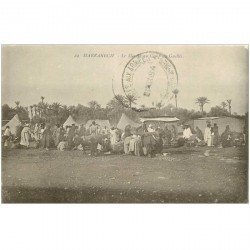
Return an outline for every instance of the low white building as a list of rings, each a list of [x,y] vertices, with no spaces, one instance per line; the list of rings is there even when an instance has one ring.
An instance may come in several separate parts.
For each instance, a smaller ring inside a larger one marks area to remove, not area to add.
[[[207,125],[207,122],[210,121],[212,127],[215,123],[216,123],[219,129],[219,134],[223,133],[224,132],[227,125],[229,125],[231,131],[234,132],[243,132],[243,129],[245,124],[245,120],[244,118],[230,117],[203,117],[205,118],[201,118],[193,120],[193,126],[195,130],[196,126],[197,126],[203,131],[204,131]]]

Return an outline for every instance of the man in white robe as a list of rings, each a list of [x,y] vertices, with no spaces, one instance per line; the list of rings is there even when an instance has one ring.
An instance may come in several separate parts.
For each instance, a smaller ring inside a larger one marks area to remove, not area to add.
[[[204,140],[207,145],[208,146],[210,147],[212,142],[212,138],[211,125],[209,124],[208,123],[206,129],[205,127],[204,136]]]
[[[39,129],[40,131],[38,123],[36,123],[34,129],[33,134],[34,132],[34,137],[35,141],[39,141],[40,139],[40,133]]]
[[[25,125],[21,133],[21,138],[20,145],[27,147],[29,147],[29,142],[31,133],[30,130],[29,125]]]
[[[4,147],[9,147],[9,143],[11,138],[11,133],[10,128],[8,125],[5,130],[3,135]]]
[[[148,132],[155,132],[155,129],[153,125],[151,124],[149,124],[148,128]]]
[[[183,138],[188,140],[188,138],[189,140],[191,136],[192,138],[192,133],[190,127],[187,125],[185,125],[185,128],[183,132]]]
[[[119,137],[117,131],[117,129],[116,128],[112,128],[110,131],[110,139],[111,147],[113,148],[115,144],[119,141]]]
[[[61,141],[60,141],[57,147],[58,150],[63,151],[67,149],[68,147],[68,142],[65,140]]]

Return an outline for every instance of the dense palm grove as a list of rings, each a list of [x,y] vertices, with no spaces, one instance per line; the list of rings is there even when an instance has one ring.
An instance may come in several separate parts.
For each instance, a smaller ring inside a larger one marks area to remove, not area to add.
[[[96,101],[90,101],[87,106],[80,104],[73,106],[69,106],[58,103],[59,102],[49,103],[45,102],[45,97],[42,96],[40,101],[36,104],[24,108],[19,101],[15,101],[16,107],[11,107],[6,104],[2,105],[2,120],[5,121],[9,120],[16,114],[18,114],[21,120],[36,123],[47,122],[53,124],[59,123],[60,124],[64,123],[70,114],[74,119],[78,120],[82,123],[86,123],[89,119],[108,119],[110,123],[115,125],[119,120],[122,113],[124,113],[136,121],[140,116],[158,116],[162,115],[171,116],[175,116],[179,118],[181,124],[191,119],[194,119],[206,116],[239,116],[235,113],[231,114],[231,100],[224,101],[219,105],[211,108],[209,112],[204,112],[204,106],[210,102],[206,97],[198,97],[195,101],[200,110],[198,111],[181,108],[177,107],[177,92],[175,95],[175,106],[171,104],[165,107],[160,107],[162,106],[156,103],[155,108],[141,112],[137,112],[131,109],[132,103],[130,99],[129,100],[122,96],[117,96],[110,100],[106,106],[107,107],[103,107]]]

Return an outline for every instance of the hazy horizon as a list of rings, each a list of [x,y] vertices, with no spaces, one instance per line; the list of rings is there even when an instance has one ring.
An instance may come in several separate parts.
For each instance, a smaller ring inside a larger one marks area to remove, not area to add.
[[[209,111],[211,107],[215,106],[228,99],[232,99],[232,112],[243,114],[248,111],[248,50],[243,46],[233,46],[167,45],[25,45],[2,46],[2,104],[7,104],[13,107],[16,101],[20,101],[20,105],[29,106],[39,102],[41,96],[45,96],[45,103],[59,102],[63,105],[75,105],[79,104],[86,105],[90,100],[95,100],[104,107],[113,98],[112,85],[112,78],[117,86],[121,84],[121,73],[123,68],[129,60],[129,54],[133,55],[147,51],[157,51],[168,55],[176,67],[179,79],[178,107],[190,109],[200,110],[194,99],[200,96],[206,96],[211,102],[203,107],[205,111]],[[174,100],[171,100],[170,104],[174,104]]]

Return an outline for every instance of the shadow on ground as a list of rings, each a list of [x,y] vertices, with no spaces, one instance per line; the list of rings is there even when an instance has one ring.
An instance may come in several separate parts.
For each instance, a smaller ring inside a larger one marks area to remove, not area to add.
[[[128,190],[117,190],[88,187],[83,187],[80,189],[71,189],[49,188],[32,188],[22,187],[2,187],[2,202],[5,203],[248,203],[248,198],[247,191],[240,196],[232,194],[227,195],[219,193],[203,193],[202,195],[198,193],[176,193],[156,192],[154,193],[136,189]]]

